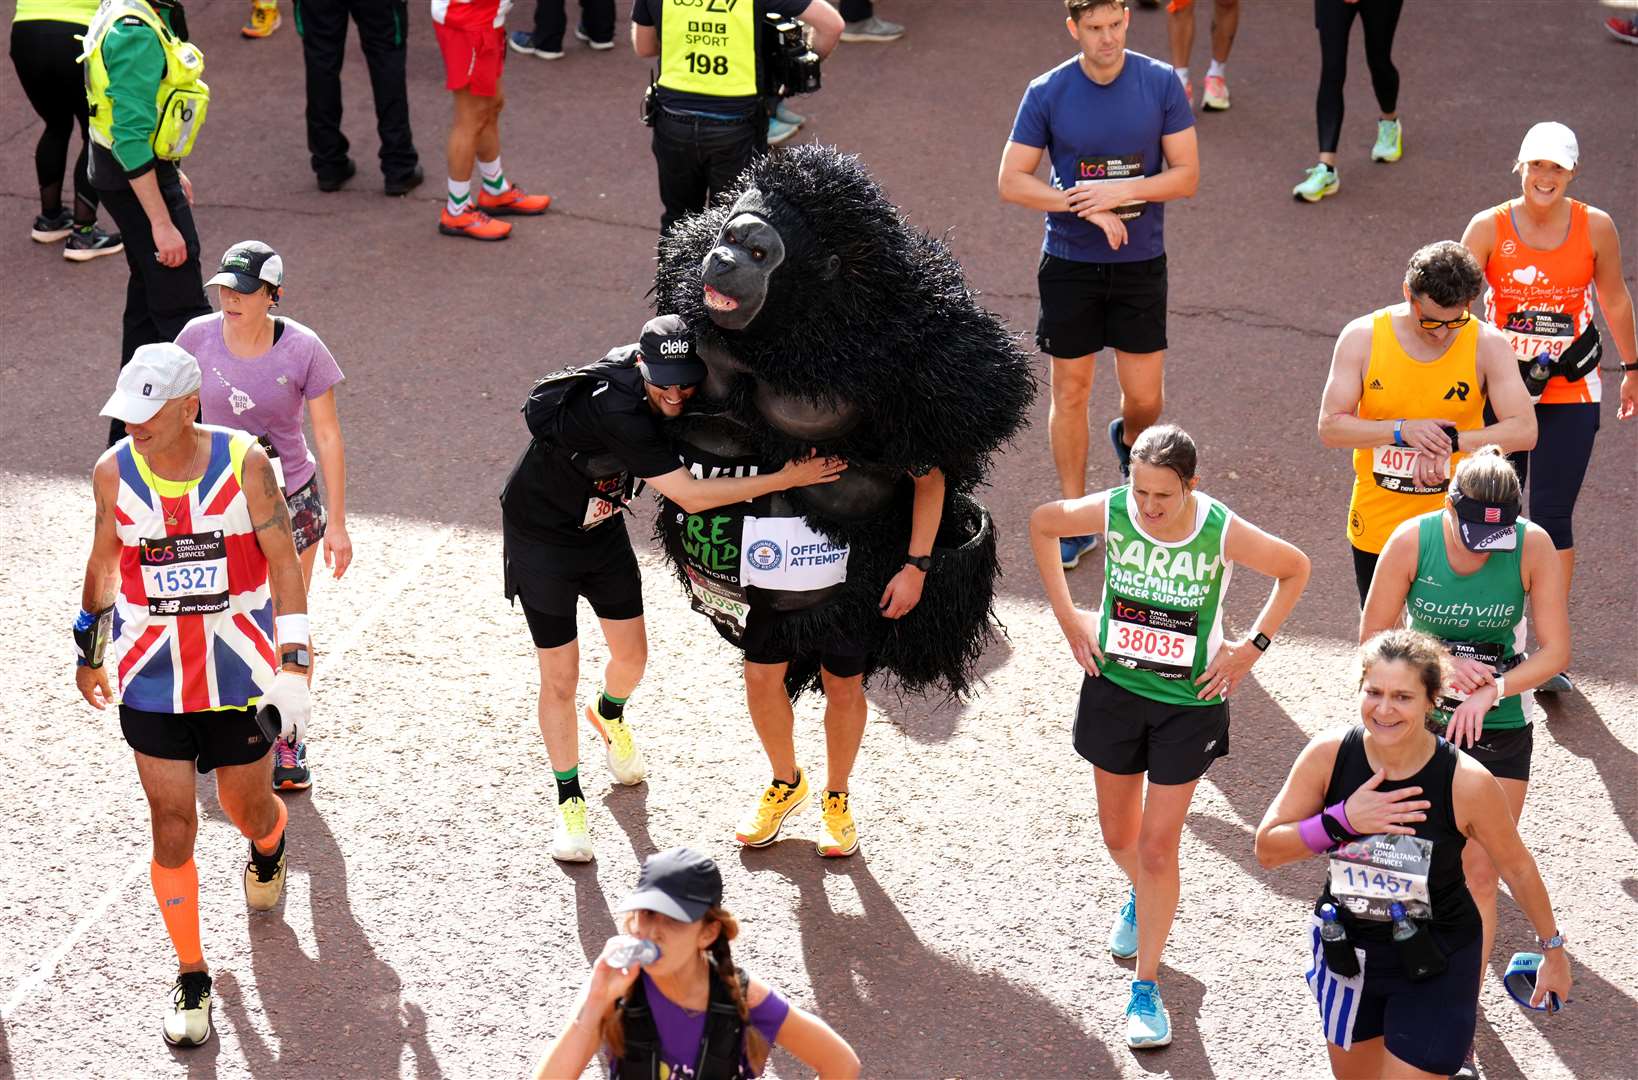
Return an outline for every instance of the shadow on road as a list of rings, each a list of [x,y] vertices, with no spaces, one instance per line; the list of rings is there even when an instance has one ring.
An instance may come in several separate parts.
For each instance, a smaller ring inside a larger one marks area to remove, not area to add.
[[[1571,753],[1590,762],[1597,770],[1618,816],[1632,838],[1638,842],[1638,761],[1638,755],[1615,736],[1590,701],[1578,693],[1537,695],[1536,700],[1542,709],[1553,740]]]
[[[878,711],[918,743],[934,743],[947,741],[954,735],[971,705],[970,701],[949,698],[937,693],[918,696],[882,688],[872,688],[867,695]],[[988,648],[980,658],[974,682],[974,699],[987,693],[986,678],[1010,660],[1013,650],[1011,642],[1003,636]]]
[[[589,966],[601,953],[608,939],[619,932],[610,911],[610,907],[597,876],[595,863],[572,864],[558,863],[559,871],[573,883],[578,936],[586,962]]]
[[[216,975],[217,1001],[237,1032],[250,1073],[258,1077],[301,1077],[318,1075],[397,1076],[405,1047],[414,1054],[414,1076],[439,1079],[444,1075],[428,1041],[425,1014],[415,1003],[401,1000],[401,981],[396,971],[378,956],[364,930],[352,914],[347,892],[347,868],[335,838],[308,798],[288,798],[290,840],[287,872],[304,871],[309,879],[316,958],[305,953],[285,919],[283,907],[273,912],[248,914],[254,986],[272,1033],[267,1036],[248,1015],[239,983],[231,971]],[[200,800],[207,815],[224,817],[212,791]],[[194,1053],[187,1056],[191,1075],[200,1075]],[[201,785],[201,796],[213,785]]]
[[[631,787],[615,784],[604,797],[603,801],[606,809],[626,835],[639,865],[650,855],[658,851],[649,831],[648,802],[649,787],[646,783]]]
[[[15,1073],[10,1053],[6,1027],[3,1018],[0,1018],[0,1080],[14,1080]]]
[[[1116,1068],[1105,1046],[1084,1031],[1080,1021],[1045,996],[994,973],[977,971],[924,945],[874,877],[862,855],[839,862],[815,859],[810,846],[793,844],[739,853],[747,873],[778,873],[798,887],[796,914],[818,1013],[850,1042],[861,1057],[866,1075],[879,1076],[991,1076],[1075,1077],[1116,1075]],[[860,899],[863,915],[839,913],[827,897],[826,878],[847,878]],[[779,1070],[785,1075],[803,1075],[799,1062],[776,1050]]]

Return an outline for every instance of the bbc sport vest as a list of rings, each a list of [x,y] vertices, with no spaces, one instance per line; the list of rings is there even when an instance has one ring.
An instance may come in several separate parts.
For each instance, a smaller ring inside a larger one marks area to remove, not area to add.
[[[1366,420],[1436,418],[1450,420],[1463,432],[1483,427],[1484,399],[1480,391],[1475,358],[1480,321],[1472,318],[1450,341],[1444,355],[1433,361],[1417,361],[1402,349],[1393,331],[1390,308],[1374,312],[1370,354],[1357,414]],[[1415,479],[1415,449],[1386,446],[1353,450],[1355,476],[1348,516],[1348,539],[1355,549],[1378,555],[1395,527],[1412,516],[1439,509],[1448,486],[1448,477],[1436,485],[1420,486]],[[1452,454],[1448,468],[1452,471],[1464,455]]]
[[[273,612],[266,559],[259,547],[242,487],[244,455],[255,442],[250,434],[205,426],[211,437],[210,451],[201,479],[174,482],[156,477],[127,437],[115,446],[120,480],[114,515],[121,545],[119,589],[115,604],[112,652],[123,703],[137,709],[170,714],[244,707],[255,703],[274,675]]]
[[[664,0],[660,28],[661,63],[658,84],[668,90],[723,98],[744,98],[757,96],[757,5],[754,0]]]
[[[1168,543],[1146,535],[1130,511],[1130,486],[1111,490],[1107,506],[1105,577],[1099,636],[1105,660],[1100,666],[1101,676],[1149,700],[1175,705],[1202,706],[1221,703],[1221,696],[1201,701],[1196,696],[1201,688],[1192,681],[1202,673],[1221,644],[1221,605],[1233,566],[1223,555],[1223,545],[1232,512],[1211,497],[1196,491],[1194,529],[1186,540]]]
[[[1516,357],[1527,362],[1544,351],[1556,358],[1593,321],[1593,283],[1595,259],[1586,204],[1571,199],[1570,227],[1564,243],[1548,252],[1527,247],[1514,228],[1510,201],[1495,208],[1496,243],[1484,270],[1490,287],[1485,300],[1485,318],[1504,333]],[[1601,379],[1597,371],[1573,382],[1554,374],[1539,399],[1540,405],[1601,401]]]

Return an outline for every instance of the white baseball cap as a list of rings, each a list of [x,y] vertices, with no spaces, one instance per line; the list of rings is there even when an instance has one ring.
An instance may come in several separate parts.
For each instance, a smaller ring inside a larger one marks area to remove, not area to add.
[[[1575,170],[1579,157],[1579,148],[1576,136],[1570,128],[1559,122],[1549,121],[1535,124],[1526,133],[1519,149],[1517,160],[1521,162],[1541,160],[1553,162],[1568,170]]]
[[[168,401],[197,393],[201,385],[201,372],[195,357],[174,343],[159,343],[140,346],[120,373],[114,391],[100,413],[127,423],[144,423],[153,417]]]

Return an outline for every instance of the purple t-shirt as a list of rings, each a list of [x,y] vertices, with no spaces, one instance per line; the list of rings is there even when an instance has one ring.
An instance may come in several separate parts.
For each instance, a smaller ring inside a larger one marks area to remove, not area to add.
[[[644,971],[641,975],[649,1006],[654,1017],[664,1064],[661,1074],[672,1080],[693,1080],[705,1029],[705,1013],[694,1015],[667,999]],[[749,1022],[772,1044],[790,1011],[790,1004],[771,988],[768,995],[761,1003],[749,1010]],[[743,1055],[737,1077],[746,1079],[757,1075]],[[618,1077],[618,1062],[611,1066],[610,1077]]]
[[[281,317],[283,328],[270,350],[252,360],[237,357],[230,351],[223,337],[223,315],[215,313],[192,319],[179,334],[175,342],[197,359],[202,377],[200,396],[203,422],[243,430],[270,441],[283,473],[283,485],[287,496],[302,488],[315,474],[315,460],[306,443],[303,427],[303,403],[324,394],[344,378],[335,360],[318,336],[297,321]]]

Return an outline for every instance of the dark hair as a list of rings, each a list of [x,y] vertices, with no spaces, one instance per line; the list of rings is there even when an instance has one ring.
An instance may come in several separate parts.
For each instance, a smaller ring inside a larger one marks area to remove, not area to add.
[[[739,924],[729,910],[719,904],[707,910],[701,919],[719,924],[719,933],[709,949],[709,961],[717,976],[723,980],[744,1026],[744,1043],[745,1053],[756,1073],[762,1072],[772,1048],[763,1034],[749,1020],[749,1005],[731,954],[730,942],[739,934]],[[625,1051],[622,1008],[615,1007],[604,1019],[600,1029],[602,1040],[609,1049],[612,1058],[621,1059]]]
[[[1441,241],[1423,246],[1413,254],[1407,267],[1405,284],[1413,295],[1423,297],[1442,308],[1451,308],[1470,304],[1479,297],[1484,283],[1483,269],[1464,245],[1455,241]]]
[[[1099,7],[1108,6],[1115,7],[1123,11],[1127,8],[1125,0],[1065,0],[1065,4],[1070,20],[1078,22],[1085,13]]]
[[[1422,632],[1400,627],[1379,632],[1361,646],[1360,656],[1361,666],[1360,683],[1362,687],[1367,672],[1378,663],[1391,662],[1404,662],[1415,670],[1431,704],[1437,700],[1446,675],[1446,654],[1439,640]]]
[[[1137,438],[1130,450],[1131,462],[1171,469],[1186,486],[1196,475],[1197,451],[1195,443],[1186,431],[1174,424],[1162,424],[1148,427]]]

